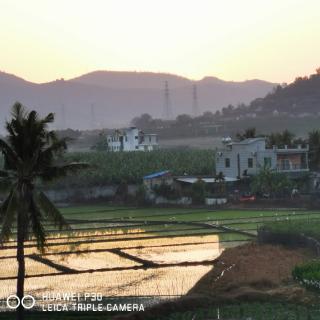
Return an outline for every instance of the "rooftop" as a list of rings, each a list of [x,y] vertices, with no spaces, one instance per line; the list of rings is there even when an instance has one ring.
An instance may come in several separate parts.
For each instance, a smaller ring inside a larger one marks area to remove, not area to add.
[[[229,144],[245,145],[261,141],[265,141],[267,139],[264,137],[261,137],[257,138],[250,138],[237,142],[232,142]]]
[[[143,177],[144,181],[145,180],[156,178],[163,176],[164,176],[170,173],[170,171],[168,170],[163,170],[165,171],[161,171],[154,173],[151,174]]]

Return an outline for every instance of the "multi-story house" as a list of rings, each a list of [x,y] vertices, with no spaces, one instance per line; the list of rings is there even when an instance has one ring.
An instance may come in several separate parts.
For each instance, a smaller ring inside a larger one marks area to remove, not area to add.
[[[158,139],[156,134],[149,134],[142,131],[135,127],[132,127],[120,130],[115,130],[115,132],[107,136],[108,149],[115,152],[120,151],[150,151],[154,150],[158,148]]]
[[[238,178],[257,174],[261,169],[267,166],[276,171],[288,173],[295,176],[309,171],[308,164],[308,146],[304,147],[300,145],[295,148],[289,148],[285,145],[284,148],[278,148],[274,146],[271,148],[266,148],[266,138],[252,138],[237,142],[231,142],[226,144],[224,148],[217,150],[215,158],[216,162],[216,174],[222,172],[225,177]]]

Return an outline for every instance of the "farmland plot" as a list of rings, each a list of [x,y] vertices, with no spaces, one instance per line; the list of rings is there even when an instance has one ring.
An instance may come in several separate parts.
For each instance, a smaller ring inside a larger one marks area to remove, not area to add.
[[[72,211],[67,209],[73,232],[59,232],[49,227],[47,247],[45,253],[40,255],[36,248],[36,242],[32,239],[26,242],[26,292],[39,298],[43,293],[80,292],[98,292],[106,296],[135,296],[184,295],[207,273],[214,267],[215,260],[227,246],[234,246],[248,241],[254,236],[254,232],[248,235],[226,230],[207,223],[208,219],[204,223],[202,219],[205,214],[194,212],[194,216],[199,218],[199,223],[190,218],[182,221],[186,211],[181,209],[176,212],[172,209],[158,209],[156,221],[152,218],[152,212],[144,209],[139,213],[136,208],[137,217],[115,221],[113,212],[110,219],[107,214],[101,221],[94,216],[94,212],[90,211],[91,221],[87,215],[84,219],[72,219]],[[16,271],[15,267],[10,270],[9,266],[15,265],[15,242],[11,240],[0,251],[0,298],[3,299],[16,291]],[[171,218],[170,215],[179,217],[180,221]],[[188,214],[193,215],[189,209]]]

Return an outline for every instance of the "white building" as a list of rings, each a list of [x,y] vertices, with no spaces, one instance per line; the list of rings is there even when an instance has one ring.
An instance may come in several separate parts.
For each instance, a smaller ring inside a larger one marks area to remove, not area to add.
[[[257,174],[261,169],[267,166],[276,171],[280,172],[284,172],[292,176],[296,176],[309,171],[308,164],[308,146],[303,148],[300,144],[297,148],[290,148],[286,146],[283,148],[278,148],[274,145],[271,149],[266,147],[266,138],[252,138],[237,142],[228,142],[223,149],[217,149],[215,158],[216,164],[216,173],[223,173],[225,177],[236,178],[240,178]]]
[[[109,151],[117,152],[120,151],[150,151],[154,150],[158,148],[158,138],[156,134],[143,133],[143,131],[139,131],[139,129],[135,127],[131,127],[124,129],[120,130],[116,130],[114,133],[107,136],[108,147]]]

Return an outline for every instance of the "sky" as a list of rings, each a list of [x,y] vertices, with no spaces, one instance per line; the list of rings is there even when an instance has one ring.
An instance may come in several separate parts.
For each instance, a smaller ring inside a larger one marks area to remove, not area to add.
[[[62,78],[69,79],[94,70],[139,71],[168,72],[197,80],[207,76],[215,76],[222,79],[240,81],[248,79],[261,79],[274,82],[292,82],[296,76],[311,75],[320,64],[320,25],[319,21],[320,1],[312,0],[156,0],[0,0],[0,70],[17,75],[27,80],[40,83]]]

